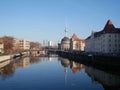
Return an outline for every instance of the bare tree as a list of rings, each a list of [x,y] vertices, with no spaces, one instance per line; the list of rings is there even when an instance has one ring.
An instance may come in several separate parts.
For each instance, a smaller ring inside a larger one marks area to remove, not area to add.
[[[30,42],[30,49],[32,50],[36,50],[36,49],[40,50],[41,48],[41,44],[38,42]]]
[[[9,36],[4,36],[0,38],[0,41],[2,41],[4,45],[4,52],[7,53],[12,53],[13,51],[13,37]]]

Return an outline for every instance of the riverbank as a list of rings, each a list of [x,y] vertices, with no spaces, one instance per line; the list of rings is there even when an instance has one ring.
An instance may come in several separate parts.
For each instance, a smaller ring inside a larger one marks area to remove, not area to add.
[[[62,57],[68,58],[68,59],[77,61],[78,62],[91,65],[95,67],[99,67],[102,68],[100,67],[105,68],[115,68],[113,67],[117,68],[115,67],[120,67],[120,56],[115,56],[103,55],[95,54],[97,55],[93,54],[88,54],[80,52],[76,52],[62,51],[57,51],[57,54]]]
[[[5,56],[0,56],[0,62],[1,62],[11,59],[11,55],[3,55]]]
[[[1,62],[12,59],[19,57],[26,56],[30,55],[26,52],[21,52],[23,53],[19,53],[8,55],[4,55],[0,56],[0,62]]]

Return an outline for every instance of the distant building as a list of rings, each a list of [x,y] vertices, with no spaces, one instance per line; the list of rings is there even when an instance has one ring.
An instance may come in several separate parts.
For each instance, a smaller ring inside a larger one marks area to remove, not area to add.
[[[49,47],[53,46],[53,42],[52,41],[48,41],[48,45]]]
[[[73,34],[72,38],[70,40],[70,50],[77,50],[84,51],[85,43],[85,39],[79,39],[76,34]]]
[[[85,43],[85,39],[79,39],[76,34],[73,34],[72,38],[70,40],[67,36],[67,31],[68,33],[67,27],[65,27],[65,37],[63,38],[62,39],[60,43],[58,43],[58,49],[61,50],[75,50],[84,51]]]
[[[28,40],[24,39],[20,39],[14,38],[13,45],[13,47],[14,51],[21,50],[19,49],[26,50],[30,49],[30,42]]]
[[[64,37],[61,41],[61,50],[69,50],[70,48],[70,39],[68,37]]]
[[[16,51],[20,49],[20,40],[16,38],[14,38],[13,41],[13,50]]]
[[[103,30],[102,30],[98,32],[92,32],[91,36],[90,36],[86,39],[86,43],[85,50],[87,52],[104,53],[120,53],[120,28],[115,28],[114,25],[113,25],[111,20],[108,20]]]
[[[0,44],[0,53],[4,53],[4,45],[1,41]]]
[[[27,50],[31,49],[30,48],[30,42],[28,40],[24,39],[23,39],[21,40],[20,41],[20,49]]]
[[[67,36],[67,31],[68,33],[67,27],[66,25],[65,30],[65,34],[64,39],[63,37],[60,43],[58,43],[58,49],[61,50],[69,50],[70,48],[70,40]]]

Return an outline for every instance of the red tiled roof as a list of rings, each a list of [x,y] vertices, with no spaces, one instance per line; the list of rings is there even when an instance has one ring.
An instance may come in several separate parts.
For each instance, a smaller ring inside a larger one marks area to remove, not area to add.
[[[94,36],[96,37],[102,34],[109,33],[119,33],[120,35],[120,28],[115,28],[114,25],[113,25],[111,20],[108,20],[103,30],[102,30],[98,32],[94,32]],[[92,36],[89,36],[86,40],[90,38]]]
[[[113,25],[111,20],[108,20],[103,30],[106,31],[110,32],[108,31],[112,30],[116,30],[115,29],[114,25]]]
[[[79,39],[75,33],[74,33],[72,37],[73,40],[75,41],[79,41],[83,43],[85,43],[85,39]]]
[[[75,41],[79,40],[79,39],[75,33],[74,33],[72,37],[72,39],[77,40]]]
[[[108,20],[103,30],[99,32],[104,33],[120,33],[120,28],[115,28],[114,25],[113,25],[111,20]]]

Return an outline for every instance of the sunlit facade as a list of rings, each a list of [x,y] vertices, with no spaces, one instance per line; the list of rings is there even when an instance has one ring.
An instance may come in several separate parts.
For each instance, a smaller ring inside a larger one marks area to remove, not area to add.
[[[72,38],[70,40],[70,50],[75,50],[84,51],[85,44],[85,40],[83,39],[79,39],[76,34],[73,34]]]
[[[24,39],[20,40],[20,49],[29,50],[30,48],[30,42],[28,40]]]
[[[98,53],[96,52],[101,53],[120,53],[120,28],[115,28],[111,21],[109,19],[105,26],[103,30],[98,32],[92,32],[92,35],[87,38],[86,41],[85,51],[88,52],[93,52]]]
[[[4,51],[4,45],[1,41],[0,43],[0,53],[3,53]]]

